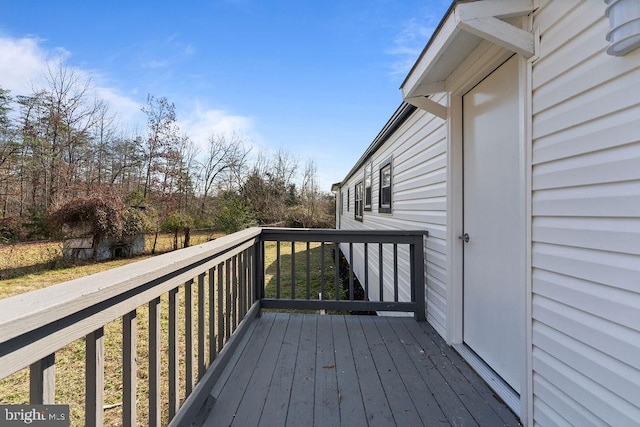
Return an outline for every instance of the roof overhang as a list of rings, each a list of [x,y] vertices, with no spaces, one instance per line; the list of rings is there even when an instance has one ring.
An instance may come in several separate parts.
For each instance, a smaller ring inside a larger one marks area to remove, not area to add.
[[[458,0],[453,4],[401,86],[402,94],[405,101],[417,107],[428,111],[439,117],[446,118],[446,108],[424,97],[446,91],[446,80],[482,41],[486,40],[528,58],[534,55],[535,44],[533,34],[504,21],[506,19],[528,15],[535,9],[536,0],[482,0],[467,2]]]
[[[366,162],[370,160],[372,156],[393,134],[407,119],[416,109],[415,106],[402,102],[373,141],[360,158],[348,173],[342,182],[333,184],[332,191],[335,192],[339,190],[348,179],[356,173]]]

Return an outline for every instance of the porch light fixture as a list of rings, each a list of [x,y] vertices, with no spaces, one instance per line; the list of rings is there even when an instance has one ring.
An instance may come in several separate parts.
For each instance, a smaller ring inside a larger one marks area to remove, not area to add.
[[[607,7],[604,15],[609,18],[610,24],[610,28],[605,37],[610,43],[607,53],[614,56],[623,56],[632,51],[640,47],[640,0],[605,0]]]

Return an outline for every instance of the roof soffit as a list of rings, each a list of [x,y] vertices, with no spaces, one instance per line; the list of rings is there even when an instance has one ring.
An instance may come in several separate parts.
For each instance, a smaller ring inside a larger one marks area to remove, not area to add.
[[[445,91],[445,81],[473,50],[484,40],[488,41],[528,58],[534,55],[534,35],[502,20],[530,14],[535,8],[536,0],[480,0],[472,2],[459,2],[451,9],[401,86],[403,98],[408,102],[417,105],[414,101],[417,97],[424,97],[436,93]]]

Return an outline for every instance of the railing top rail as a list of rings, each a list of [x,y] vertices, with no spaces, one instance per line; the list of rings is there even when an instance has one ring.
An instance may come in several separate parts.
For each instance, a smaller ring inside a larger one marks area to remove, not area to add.
[[[324,229],[292,228],[262,228],[262,240],[269,241],[275,240],[286,241],[319,241],[343,243],[413,243],[418,239],[429,235],[427,230],[366,230]]]
[[[202,244],[172,252],[99,273],[0,300],[0,342],[4,342],[47,324],[59,320],[92,306],[109,300],[135,288],[176,272],[193,268],[242,244],[261,235],[261,228],[252,228]]]

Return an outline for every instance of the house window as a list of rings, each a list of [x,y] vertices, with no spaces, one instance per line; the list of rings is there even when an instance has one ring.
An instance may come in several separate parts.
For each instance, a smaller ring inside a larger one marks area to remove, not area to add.
[[[347,213],[350,209],[350,188],[347,188],[347,194],[346,207]]]
[[[365,166],[364,189],[364,210],[370,211],[372,208],[372,163],[370,162]]]
[[[356,183],[355,188],[355,219],[363,222],[363,211],[364,203],[363,205],[364,189],[364,185],[363,181],[359,181],[361,182]]]
[[[380,178],[379,201],[379,212],[386,213],[391,213],[392,201],[392,172],[391,163],[390,161],[380,168]]]
[[[340,213],[344,213],[344,193],[342,190],[340,193]]]

